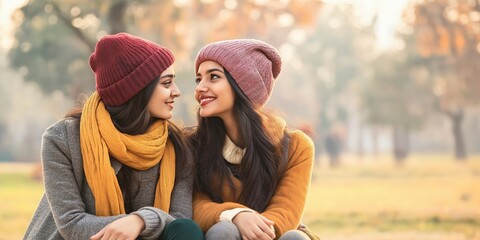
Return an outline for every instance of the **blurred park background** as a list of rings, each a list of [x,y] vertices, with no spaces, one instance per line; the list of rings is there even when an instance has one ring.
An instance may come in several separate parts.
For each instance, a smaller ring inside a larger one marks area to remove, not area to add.
[[[152,40],[172,50],[176,56],[175,66],[178,84],[184,95],[176,102],[175,119],[189,126],[194,124],[197,105],[193,99],[194,83],[193,60],[198,50],[211,41],[235,38],[257,38],[270,43],[279,49],[283,58],[283,68],[268,106],[286,118],[291,128],[301,129],[311,136],[316,145],[316,163],[304,220],[322,239],[416,239],[449,240],[480,239],[480,0],[329,0],[101,0],[56,0],[0,0],[0,239],[21,239],[43,191],[39,156],[41,135],[46,128],[62,117],[94,90],[94,77],[88,65],[88,59],[98,39],[107,34],[127,32]]]

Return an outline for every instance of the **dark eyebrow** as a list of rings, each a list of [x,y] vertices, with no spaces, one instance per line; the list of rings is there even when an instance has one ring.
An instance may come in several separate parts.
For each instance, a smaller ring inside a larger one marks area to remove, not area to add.
[[[224,74],[224,72],[222,70],[215,68],[211,69],[210,69],[206,71],[207,74],[217,71],[218,71]],[[196,73],[198,74],[196,76],[202,75],[200,73]]]
[[[160,79],[165,78],[175,78],[175,75],[171,74],[169,74],[167,75],[161,76]]]

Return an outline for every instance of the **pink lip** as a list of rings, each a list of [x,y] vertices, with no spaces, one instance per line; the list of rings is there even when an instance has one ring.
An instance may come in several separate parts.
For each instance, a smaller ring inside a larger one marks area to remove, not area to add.
[[[166,104],[171,108],[173,109],[174,107],[174,102],[167,102]]]
[[[216,100],[216,97],[210,96],[201,96],[198,101],[200,105],[200,106],[204,106],[210,103],[215,100]]]
[[[200,106],[205,106],[215,100],[217,99],[210,99],[212,100],[200,101]]]

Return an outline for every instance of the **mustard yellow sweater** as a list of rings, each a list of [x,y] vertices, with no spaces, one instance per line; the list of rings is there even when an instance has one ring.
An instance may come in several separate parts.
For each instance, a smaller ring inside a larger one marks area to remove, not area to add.
[[[300,131],[293,131],[289,133],[290,137],[290,142],[287,167],[284,175],[279,182],[272,198],[265,211],[261,214],[275,223],[276,236],[279,237],[287,231],[292,230],[297,228],[301,220],[305,205],[307,193],[309,189],[314,156],[314,148],[312,140]],[[194,197],[193,214],[194,221],[198,223],[204,232],[205,232],[216,223],[219,222],[220,215],[223,211],[238,208],[249,208],[237,202],[242,185],[239,180],[232,176],[231,177],[239,190],[236,197],[232,197],[231,191],[226,184],[222,195],[225,203],[219,203],[213,202],[207,195],[200,193],[196,193]]]

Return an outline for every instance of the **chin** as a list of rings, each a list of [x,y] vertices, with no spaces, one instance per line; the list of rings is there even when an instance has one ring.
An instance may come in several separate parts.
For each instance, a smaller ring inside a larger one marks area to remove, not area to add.
[[[200,110],[199,115],[202,117],[212,117],[212,115],[210,113],[202,111],[203,110]]]
[[[172,116],[172,114],[170,113],[166,114],[168,113],[164,114],[160,114],[152,115],[154,117],[160,119],[167,120],[171,118]]]
[[[161,119],[163,119],[167,120],[172,118],[173,114],[172,115],[171,113],[166,115]]]

